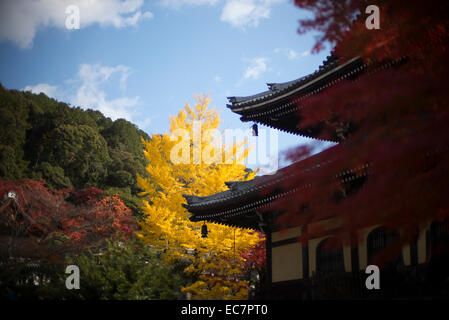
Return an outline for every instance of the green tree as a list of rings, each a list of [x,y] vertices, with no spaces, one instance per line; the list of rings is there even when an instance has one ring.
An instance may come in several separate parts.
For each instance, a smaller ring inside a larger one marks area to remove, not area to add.
[[[140,216],[141,199],[136,195],[142,191],[137,185],[136,175],[145,176],[146,159],[143,153],[144,148],[141,139],[150,140],[149,136],[129,121],[122,119],[114,121],[95,110],[84,110],[48,97],[42,93],[37,95],[32,93],[6,89],[0,85],[0,124],[3,129],[0,133],[0,178],[7,179],[29,178],[46,180],[46,185],[52,188],[64,188],[72,186],[79,188],[93,186],[104,190],[110,195],[118,193],[135,215]]]
[[[29,127],[27,120],[28,118],[29,102],[22,97],[21,93],[15,90],[6,90],[0,83],[0,147],[0,157],[1,161],[0,172],[4,178],[17,179],[23,177],[26,171],[27,163],[23,158],[23,147],[25,143],[26,135],[26,131]]]
[[[107,175],[107,168],[111,162],[108,152],[106,142],[102,136],[90,126],[84,125],[61,125],[52,131],[49,136],[48,142],[45,146],[45,154],[44,158],[50,163],[59,163],[64,169],[67,175],[71,177],[71,180],[75,187],[81,188],[82,187],[98,185]]]
[[[14,148],[12,146],[4,145],[0,145],[0,176],[6,179],[15,179],[22,176],[22,169],[18,163],[21,160],[17,160]]]
[[[69,178],[65,176],[64,169],[56,165],[54,166],[47,162],[42,162],[33,170],[32,175],[33,179],[40,180],[41,178],[45,179],[48,185],[55,188],[69,188],[72,184]]]
[[[80,270],[80,290],[66,290],[65,283],[66,275],[61,268],[58,276],[49,281],[40,289],[41,298],[73,299],[118,300],[134,300],[173,299],[181,298],[180,287],[183,281],[179,273],[172,267],[164,265],[158,256],[152,249],[142,245],[138,240],[135,239],[127,242],[115,241],[109,241],[106,249],[98,253],[85,254],[73,260],[69,260],[68,263],[77,265]]]

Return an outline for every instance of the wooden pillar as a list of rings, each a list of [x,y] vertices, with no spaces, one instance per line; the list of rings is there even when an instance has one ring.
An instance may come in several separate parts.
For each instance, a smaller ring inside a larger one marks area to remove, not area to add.
[[[303,270],[302,274],[304,279],[307,279],[309,276],[309,253],[308,242],[306,242],[302,244],[302,266]]]
[[[302,289],[304,291],[302,295],[302,299],[308,300],[311,299],[311,293],[310,289],[311,289],[308,282],[309,276],[309,253],[308,240],[303,243],[302,244],[302,267],[303,271],[302,273],[305,285]]]
[[[359,253],[359,245],[357,235],[356,233],[351,233],[351,243],[350,241],[351,247],[351,266],[352,272],[358,273],[360,268]]]
[[[410,259],[411,265],[418,265],[418,236],[414,237],[411,244],[410,245]]]

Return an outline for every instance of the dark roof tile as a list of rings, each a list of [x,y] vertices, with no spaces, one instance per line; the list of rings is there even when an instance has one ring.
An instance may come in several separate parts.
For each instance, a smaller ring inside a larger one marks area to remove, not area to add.
[[[228,97],[228,99],[232,104],[230,108],[243,106],[248,105],[274,97],[284,93],[286,91],[300,86],[314,79],[338,66],[338,57],[332,55],[327,57],[327,58],[314,73],[307,75],[291,81],[280,83],[268,83],[267,85],[270,90],[262,92],[261,93],[249,96],[237,97]]]

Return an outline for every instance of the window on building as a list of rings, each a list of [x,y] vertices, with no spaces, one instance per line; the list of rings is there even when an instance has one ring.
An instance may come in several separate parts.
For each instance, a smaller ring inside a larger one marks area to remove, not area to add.
[[[427,256],[430,260],[434,256],[441,254],[449,255],[449,218],[447,218],[442,222],[433,222],[430,227],[427,233]]]
[[[442,286],[446,282],[449,277],[449,218],[447,218],[441,222],[433,222],[427,232],[427,257],[428,267],[429,283],[435,288]]]
[[[343,247],[338,240],[331,238],[327,238],[320,242],[317,248],[317,267],[316,269],[318,273],[345,272],[344,263]]]
[[[391,244],[394,240],[398,238],[399,235],[397,231],[388,231],[383,227],[379,227],[369,232],[367,240],[367,246],[368,264],[373,264],[376,257],[380,252]],[[395,265],[402,261],[402,252],[399,256],[390,263],[391,264]]]

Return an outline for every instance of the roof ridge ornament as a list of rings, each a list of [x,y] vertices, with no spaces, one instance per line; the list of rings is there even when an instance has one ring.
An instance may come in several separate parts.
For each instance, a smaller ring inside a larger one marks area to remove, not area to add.
[[[11,190],[6,193],[5,193],[4,197],[4,201],[8,199],[14,199],[17,203],[18,201],[18,197],[16,192],[12,190]]]
[[[192,204],[194,204],[200,202],[201,197],[195,195],[191,195],[183,194],[182,195],[186,200],[189,205]]]

